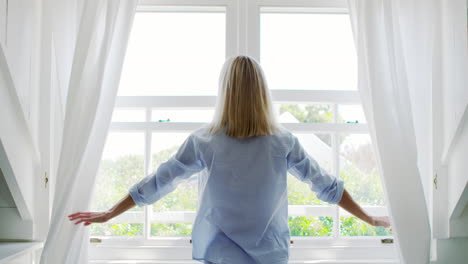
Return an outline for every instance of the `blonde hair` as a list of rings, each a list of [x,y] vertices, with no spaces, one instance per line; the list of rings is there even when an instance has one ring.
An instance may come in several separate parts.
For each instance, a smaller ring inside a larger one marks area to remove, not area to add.
[[[239,138],[268,135],[274,133],[278,127],[273,109],[271,97],[261,66],[252,58],[245,56],[237,56],[229,59],[225,62],[221,72],[220,77],[217,105],[214,118],[210,126],[211,133],[218,133],[224,130],[227,136]]]

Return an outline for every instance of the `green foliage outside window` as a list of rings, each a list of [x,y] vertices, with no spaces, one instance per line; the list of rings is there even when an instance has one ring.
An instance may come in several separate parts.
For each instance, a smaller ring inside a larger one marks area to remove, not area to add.
[[[331,236],[333,231],[333,217],[299,217],[295,217],[289,217],[288,222],[291,236]]]
[[[94,193],[92,210],[99,211],[104,211],[110,208],[119,200],[128,193],[128,187],[139,181],[144,173],[143,164],[144,159],[142,155],[124,155],[115,160],[102,160],[100,166],[96,186],[97,191]],[[142,211],[142,208],[134,207],[131,211]]]
[[[280,114],[287,112],[291,113],[299,122],[304,123],[329,123],[333,122],[333,119],[331,105],[327,104],[316,104],[304,105],[304,106],[296,104],[282,104],[280,107]]]
[[[153,212],[166,211],[196,211],[197,207],[198,191],[198,185],[197,176],[193,175],[190,179],[178,185],[178,187],[172,192],[165,196],[160,200],[153,204]],[[168,149],[152,154],[152,171],[156,171],[159,166],[164,162],[168,160],[177,150],[179,146],[175,146]]]
[[[90,234],[94,236],[143,236],[143,224],[139,223],[140,224],[130,223],[131,224],[125,223],[104,223],[102,224],[92,224],[90,227]]]
[[[370,225],[355,217],[340,217],[340,235],[345,236],[388,236],[393,234],[389,230],[383,227],[375,227]]]
[[[300,181],[292,175],[288,174],[288,201],[289,205],[325,205],[328,204],[316,198],[315,194],[311,191],[308,185]]]
[[[383,192],[382,187],[380,183],[380,178],[378,174],[376,169],[374,169],[368,174],[364,173],[356,168],[357,167],[350,163],[343,166],[340,172],[340,177],[345,183],[345,187],[350,193],[355,201],[356,201],[361,205],[376,205],[383,206],[384,204]]]
[[[154,236],[190,236],[192,232],[192,230],[193,224],[189,223],[172,223],[168,224],[152,223],[151,226],[151,235]]]

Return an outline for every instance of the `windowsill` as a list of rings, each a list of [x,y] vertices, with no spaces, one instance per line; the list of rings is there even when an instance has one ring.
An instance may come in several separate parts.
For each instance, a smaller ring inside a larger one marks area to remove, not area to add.
[[[290,246],[290,263],[391,263],[396,263],[397,255],[397,251],[394,244],[382,244],[381,239],[393,237],[362,237],[340,238],[340,239],[325,237],[311,239],[306,237],[292,237],[293,242]],[[130,239],[115,239],[103,238],[101,243],[91,243],[89,248],[92,261],[91,263],[114,263],[111,261],[122,260],[132,261],[132,263],[145,263],[144,261],[150,261],[146,263],[154,263],[155,259],[160,263],[189,263],[198,263],[196,262],[191,262],[192,252],[192,246],[190,243],[190,237],[159,237],[146,240],[132,238]],[[134,256],[138,256],[136,260]]]
[[[43,243],[41,242],[0,242],[0,264],[7,263],[12,260],[22,255],[35,250],[43,247]]]
[[[398,260],[390,260],[373,259],[369,260],[292,260],[287,264],[399,264]],[[158,264],[199,264],[200,262],[193,260],[158,260]],[[121,262],[117,262],[110,260],[91,260],[90,263],[93,264],[115,264]],[[154,260],[131,260],[131,264],[155,264]]]
[[[392,246],[394,243],[388,244],[382,243],[382,239],[393,239],[393,236],[359,236],[334,238],[332,237],[311,237],[291,236],[291,247],[311,247],[315,248],[317,247],[321,248],[336,247],[385,247]],[[123,247],[141,247],[174,246],[182,247],[187,246],[191,247],[191,236],[169,237],[154,237],[147,239],[140,237],[102,237],[94,236],[90,239],[98,239],[100,242],[91,242],[90,245],[100,246]]]
[[[316,263],[351,264],[358,263],[369,263],[378,264],[382,263],[395,264],[399,263],[397,260],[398,256],[396,248],[394,244],[382,244],[379,238],[364,239],[360,238],[352,238],[339,241],[332,239],[296,239],[290,246],[289,264]],[[158,238],[145,243],[134,240],[126,244],[115,241],[104,241],[101,243],[91,243],[89,250],[91,259],[90,263],[97,264],[104,264],[117,263],[114,261],[125,261],[137,264],[150,263],[199,263],[192,260],[192,247],[188,238]],[[173,245],[166,244],[171,242]]]

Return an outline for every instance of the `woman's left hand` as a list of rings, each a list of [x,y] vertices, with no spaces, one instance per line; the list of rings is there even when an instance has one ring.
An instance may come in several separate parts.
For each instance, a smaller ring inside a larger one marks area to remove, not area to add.
[[[70,221],[72,221],[79,220],[75,222],[75,224],[79,224],[83,222],[84,222],[84,226],[90,225],[92,223],[102,223],[107,222],[110,218],[110,216],[108,212],[78,212],[68,216]]]

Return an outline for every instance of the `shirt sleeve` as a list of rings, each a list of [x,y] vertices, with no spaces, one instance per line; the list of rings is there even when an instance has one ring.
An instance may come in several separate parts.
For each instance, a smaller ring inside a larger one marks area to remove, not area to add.
[[[312,191],[316,193],[318,199],[329,203],[336,204],[341,200],[344,190],[344,181],[330,174],[322,168],[319,165],[316,160],[315,160],[304,151],[296,136],[292,135],[292,145],[287,157],[288,171],[299,180],[308,184]]]
[[[155,202],[174,190],[175,190],[178,184],[192,175],[200,171],[205,167],[200,157],[197,145],[192,135],[190,135],[184,142],[175,155],[174,155],[167,161],[161,164],[157,170],[144,178],[139,182],[130,187],[129,192],[130,195],[136,204],[141,207]]]

